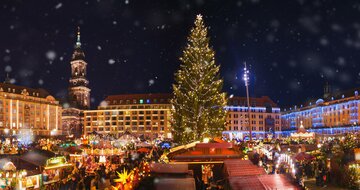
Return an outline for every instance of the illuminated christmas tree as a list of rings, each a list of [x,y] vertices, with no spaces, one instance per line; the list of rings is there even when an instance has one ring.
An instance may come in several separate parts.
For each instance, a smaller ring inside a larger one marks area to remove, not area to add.
[[[180,59],[182,63],[179,70],[175,74],[175,84],[173,84],[174,97],[172,101],[173,107],[172,118],[174,141],[181,143],[187,143],[197,140],[201,140],[205,137],[211,137],[220,136],[224,129],[225,117],[226,113],[224,107],[226,104],[226,94],[222,92],[223,81],[220,77],[219,72],[220,66],[215,64],[214,51],[209,45],[209,38],[207,35],[207,29],[205,26],[201,15],[197,15],[194,28],[193,27],[188,38],[188,43],[184,50]]]

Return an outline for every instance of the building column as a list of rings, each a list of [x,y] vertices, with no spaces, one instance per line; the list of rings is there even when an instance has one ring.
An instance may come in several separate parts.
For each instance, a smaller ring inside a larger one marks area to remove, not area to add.
[[[12,99],[10,99],[10,113],[9,111],[10,115],[10,129],[12,129],[13,122],[12,118],[13,120],[12,115],[13,112],[12,107]]]
[[[56,118],[56,122],[55,125],[57,131],[58,129],[58,106],[54,106],[56,107],[56,113],[55,114]]]
[[[16,115],[16,126],[18,130],[19,128],[19,100],[16,100],[16,112],[17,110]]]
[[[50,118],[50,114],[49,105],[47,105],[47,111],[46,109],[47,117],[47,129],[49,133],[50,131],[48,130],[50,130],[49,126],[50,128],[50,120],[49,120]]]

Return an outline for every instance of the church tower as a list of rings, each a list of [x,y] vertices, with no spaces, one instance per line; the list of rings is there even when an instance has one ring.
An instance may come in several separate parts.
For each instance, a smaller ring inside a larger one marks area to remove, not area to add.
[[[80,29],[78,26],[77,36],[77,40],[71,61],[71,77],[69,81],[70,82],[69,91],[69,99],[70,107],[81,109],[89,109],[90,107],[90,90],[88,87],[89,82],[86,77],[87,73],[86,70],[87,64],[84,59],[85,55],[81,48],[80,35]]]

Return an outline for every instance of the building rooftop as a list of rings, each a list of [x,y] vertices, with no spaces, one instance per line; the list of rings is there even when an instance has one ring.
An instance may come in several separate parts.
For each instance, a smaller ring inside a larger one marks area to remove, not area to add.
[[[250,105],[253,107],[265,107],[269,106],[273,107],[277,107],[277,104],[272,101],[268,96],[263,96],[261,97],[250,97]],[[247,98],[245,97],[230,97],[228,100],[228,105],[231,106],[247,106]]]
[[[35,89],[27,87],[15,85],[7,83],[0,83],[0,92],[4,92],[18,94],[26,94],[26,95],[35,97],[44,98],[48,97],[50,95],[46,90],[41,88],[37,89]]]
[[[138,104],[157,104],[166,103],[166,104],[170,103],[170,99],[174,96],[172,94],[162,93],[152,93],[148,94],[129,94],[113,95],[107,96],[105,100],[108,104],[109,105]]]
[[[289,113],[295,111],[300,111],[307,110],[313,108],[317,106],[324,106],[336,104],[347,101],[360,98],[359,96],[360,88],[349,89],[351,90],[341,91],[337,91],[332,93],[325,98],[314,99],[310,99],[300,106],[296,105],[289,108],[284,109],[283,113]]]

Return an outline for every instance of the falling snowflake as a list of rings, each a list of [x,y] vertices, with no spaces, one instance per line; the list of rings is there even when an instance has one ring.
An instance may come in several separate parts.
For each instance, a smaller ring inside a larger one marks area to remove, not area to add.
[[[140,25],[140,23],[137,19],[134,23],[134,26],[139,27]]]
[[[332,30],[336,32],[341,32],[343,30],[342,26],[341,26],[338,24],[332,24],[331,27]]]
[[[12,78],[11,78],[9,82],[12,84],[15,84],[16,83],[16,79]]]
[[[346,61],[344,57],[338,57],[337,62],[338,65],[343,67],[344,66],[346,65]]]
[[[278,28],[280,25],[280,24],[279,20],[274,19],[274,21],[273,19],[270,23],[270,26],[274,28]]]
[[[21,69],[19,72],[19,74],[21,78],[25,78],[33,75],[34,74],[33,70],[27,69]]]
[[[5,66],[5,72],[9,73],[10,72],[12,71],[12,67],[10,65],[6,65],[8,66]]]
[[[229,97],[229,98],[233,98],[234,96],[232,93]]]
[[[11,52],[9,51],[11,50],[7,49],[4,51],[9,54]]]
[[[99,44],[97,47],[98,50],[102,50],[102,48]]]
[[[242,2],[240,1],[239,1],[235,4],[239,7],[243,6],[242,5]]]
[[[129,0],[125,0],[125,4],[129,4]]]
[[[301,85],[300,81],[299,81],[295,79],[291,81],[290,80],[289,85],[290,89],[295,90],[296,90],[296,91],[301,89]]]
[[[45,82],[41,79],[39,79],[38,82],[39,85],[43,85],[44,83]]]
[[[113,21],[112,23],[113,25],[117,25],[117,21]]]
[[[65,103],[61,106],[64,108],[65,108],[65,109],[70,107],[69,103]]]
[[[115,60],[113,59],[109,59],[108,62],[111,66],[112,65],[115,63]]]
[[[46,56],[48,60],[53,61],[56,57],[56,52],[52,50],[50,50],[46,52]]]
[[[339,76],[339,80],[344,83],[347,83],[351,81],[351,76],[345,73],[341,73]]]
[[[271,33],[266,36],[266,40],[270,43],[274,42],[275,38],[274,34]]]
[[[58,3],[55,7],[55,9],[59,9],[64,5],[62,3]]]
[[[324,37],[320,39],[320,44],[323,46],[327,46],[329,43],[328,39],[327,39]]]
[[[155,82],[154,79],[150,79],[148,82],[149,87],[150,86],[154,85]]]
[[[58,60],[63,61],[64,59],[64,57],[62,56],[58,58],[60,59]]]
[[[101,101],[100,103],[100,107],[104,107],[108,106],[108,103],[105,101]]]
[[[333,78],[335,75],[335,73],[332,68],[328,67],[324,67],[323,66],[322,71],[327,78]]]

